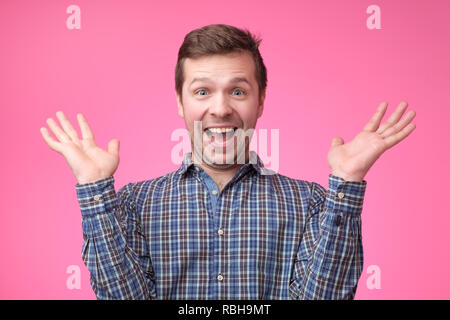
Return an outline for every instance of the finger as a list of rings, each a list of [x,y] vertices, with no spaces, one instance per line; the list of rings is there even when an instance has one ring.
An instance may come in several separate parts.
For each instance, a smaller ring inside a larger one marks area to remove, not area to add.
[[[344,144],[344,142],[343,138],[337,136],[333,138],[331,144],[332,147]]]
[[[69,136],[62,130],[52,118],[50,118],[46,121],[51,130],[56,137],[60,142],[70,142],[71,140]]]
[[[414,119],[415,115],[415,111],[410,111],[405,115],[406,116],[394,125],[384,131],[381,135],[384,139],[400,131],[405,127]]]
[[[58,142],[51,137],[47,129],[43,127],[41,128],[40,129],[41,135],[42,135],[45,141],[49,146],[51,149],[55,151],[60,153],[61,151],[61,143]]]
[[[398,143],[407,137],[416,127],[417,126],[413,123],[411,123],[409,124],[399,132],[386,138],[385,141],[388,149],[389,148],[390,148]]]
[[[81,131],[83,139],[94,139],[94,136],[90,127],[86,119],[83,114],[79,113],[78,115],[77,113],[77,117]]]
[[[405,111],[409,103],[405,102],[401,102],[397,108],[389,118],[386,122],[381,125],[376,132],[379,134],[383,133],[385,130],[391,127],[397,123],[400,119]]]
[[[73,141],[78,143],[79,141],[78,135],[76,131],[73,127],[70,122],[61,110],[56,113],[56,115],[60,122],[64,130],[69,136],[72,140]]]
[[[112,139],[108,144],[108,152],[114,155],[118,156],[119,154],[120,143],[119,140],[115,139]]]
[[[378,127],[386,111],[388,103],[386,102],[382,102],[379,106],[377,110],[370,120],[366,125],[363,130],[372,132],[376,130],[377,130]]]

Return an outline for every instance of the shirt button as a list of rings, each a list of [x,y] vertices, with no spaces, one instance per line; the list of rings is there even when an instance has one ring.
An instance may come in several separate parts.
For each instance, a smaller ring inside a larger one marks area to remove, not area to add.
[[[339,192],[338,195],[338,196],[340,199],[344,198],[344,193],[343,192]]]
[[[219,281],[222,281],[223,279],[223,277],[220,273],[217,277],[218,282]]]
[[[94,198],[95,202],[96,201],[100,200],[100,195],[95,195]]]
[[[213,195],[217,195],[218,191],[217,193],[217,190],[213,190],[212,193]]]
[[[225,232],[221,229],[220,230],[219,228],[218,233],[221,237],[224,233]]]

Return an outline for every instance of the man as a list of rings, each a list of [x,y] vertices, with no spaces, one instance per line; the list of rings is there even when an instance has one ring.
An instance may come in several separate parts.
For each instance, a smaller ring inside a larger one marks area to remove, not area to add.
[[[353,299],[363,264],[360,217],[366,185],[365,174],[382,153],[408,136],[416,127],[411,122],[416,113],[410,111],[401,119],[408,105],[402,102],[386,123],[380,124],[388,104],[382,102],[371,120],[353,140],[345,144],[341,137],[333,138],[328,155],[330,170],[328,191],[317,183],[289,178],[265,169],[259,157],[248,149],[250,139],[245,138],[263,112],[266,84],[266,69],[258,49],[260,41],[250,33],[228,25],[211,25],[189,32],[179,51],[175,74],[178,112],[184,119],[191,138],[193,153],[186,153],[180,169],[155,179],[127,184],[116,194],[113,175],[119,164],[119,140],[111,140],[106,151],[96,146],[93,134],[84,116],[77,114],[82,140],[61,111],[56,113],[62,129],[50,118],[46,122],[58,140],[54,140],[45,128],[40,128],[43,137],[50,147],[65,157],[77,179],[76,189],[81,209],[84,241],[82,254],[85,263],[91,274],[91,285],[99,299]]]

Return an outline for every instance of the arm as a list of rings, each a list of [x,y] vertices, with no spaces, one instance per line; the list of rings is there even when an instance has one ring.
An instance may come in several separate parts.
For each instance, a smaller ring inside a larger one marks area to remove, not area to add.
[[[84,241],[83,248],[83,259],[91,274],[91,284],[96,294],[99,299],[148,299],[155,296],[155,290],[152,278],[153,274],[145,238],[141,230],[140,218],[137,212],[132,193],[132,185],[130,184],[121,189],[118,194],[115,193],[113,175],[119,165],[119,140],[114,139],[109,142],[107,151],[98,147],[95,141],[93,133],[83,113],[76,114],[82,135],[82,139],[62,111],[58,111],[56,115],[59,120],[61,127],[51,118],[47,119],[47,123],[56,138],[51,137],[47,129],[42,126],[41,133],[45,141],[51,149],[64,156],[78,182],[76,186],[78,199],[82,213],[82,220]]]
[[[141,230],[141,225],[132,194],[131,184],[126,185],[116,194],[114,187],[114,178],[111,177],[94,182],[85,184],[77,184],[76,189],[82,215],[83,236],[84,240],[82,252],[83,260],[91,274],[90,278],[92,287],[98,299],[148,299],[155,298],[156,293],[151,262],[145,237]]]
[[[311,183],[311,194],[308,221],[305,225],[295,264],[296,279],[291,284],[291,296],[295,299],[353,299],[356,291],[358,281],[362,272],[363,264],[363,251],[361,235],[361,212],[366,185],[366,181],[360,182],[346,181],[336,176],[329,174],[329,190],[327,191],[317,183]],[[341,199],[338,194],[344,195]]]
[[[415,111],[410,111],[402,118],[408,105],[405,101],[400,104],[387,121],[380,125],[382,119],[387,109],[387,103],[383,102],[360,133],[351,141],[344,144],[344,140],[340,137],[333,138],[328,155],[328,164],[331,170],[329,177],[329,189],[327,193],[319,184],[311,183],[311,198],[308,221],[305,225],[295,267],[294,279],[291,283],[290,288],[291,297],[303,299],[352,299],[355,293],[358,280],[362,271],[363,257],[361,238],[361,221],[360,217],[366,184],[364,177],[376,160],[387,150],[406,138],[415,128],[415,124],[411,123],[415,115]]]

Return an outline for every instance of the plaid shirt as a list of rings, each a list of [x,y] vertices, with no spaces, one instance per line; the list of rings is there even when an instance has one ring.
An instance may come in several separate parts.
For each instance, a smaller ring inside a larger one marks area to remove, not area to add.
[[[266,169],[255,152],[251,150],[251,159],[257,159],[242,166],[230,182],[219,192],[213,180],[198,166],[191,161],[191,153],[185,154],[183,162],[178,170],[157,178],[125,185],[116,194],[113,177],[86,184],[76,184],[76,190],[82,214],[83,238],[82,257],[90,273],[91,285],[98,299],[353,299],[363,267],[363,252],[361,234],[361,214],[366,182],[349,182],[330,174],[328,191],[317,183],[289,178]]]

